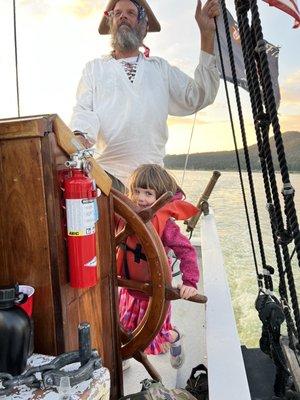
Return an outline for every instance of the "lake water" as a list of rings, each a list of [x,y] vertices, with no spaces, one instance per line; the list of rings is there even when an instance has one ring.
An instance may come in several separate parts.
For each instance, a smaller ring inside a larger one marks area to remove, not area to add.
[[[238,172],[220,171],[221,175],[210,198],[209,203],[214,210],[219,236],[223,251],[224,261],[232,297],[234,310],[241,342],[249,347],[257,347],[261,329],[261,323],[254,305],[258,290],[252,250],[250,244],[249,234]],[[253,177],[267,264],[272,265],[277,273],[273,243],[270,227],[269,217],[265,207],[266,202],[261,172],[254,172]],[[183,187],[188,200],[195,204],[204,190],[212,175],[212,171],[186,171]],[[251,198],[249,192],[247,173],[243,173],[244,185],[246,189],[248,208],[251,220],[251,225],[255,243],[256,255],[259,267],[262,266],[255,228]],[[299,221],[300,219],[300,173],[289,174],[291,182],[296,191],[295,202]],[[298,288],[298,300],[300,295],[300,274],[296,254],[292,262],[295,281]],[[180,184],[183,171],[171,171]],[[281,176],[277,174],[278,190],[281,191],[282,187]],[[193,236],[200,236],[200,227],[198,225]],[[274,277],[274,281],[277,291],[278,279]],[[290,255],[293,248],[291,244]]]

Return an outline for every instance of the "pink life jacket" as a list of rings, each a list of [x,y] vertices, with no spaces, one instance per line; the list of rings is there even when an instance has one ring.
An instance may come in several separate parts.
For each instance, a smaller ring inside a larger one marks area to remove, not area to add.
[[[123,278],[130,279],[142,282],[146,282],[150,281],[150,275],[147,260],[138,239],[135,235],[132,235],[127,238],[126,244],[119,248],[117,254],[117,274]],[[158,210],[151,221],[161,239],[168,219],[173,218],[176,220],[184,220],[196,215],[199,211],[199,209],[191,204],[183,200],[173,200],[172,202],[168,203]]]

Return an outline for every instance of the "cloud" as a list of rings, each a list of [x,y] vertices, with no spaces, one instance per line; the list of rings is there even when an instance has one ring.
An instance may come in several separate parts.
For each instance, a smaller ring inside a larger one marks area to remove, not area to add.
[[[85,18],[96,13],[100,14],[100,10],[105,7],[105,2],[103,1],[99,1],[95,2],[95,0],[74,0],[71,2],[66,2],[69,3],[64,6],[64,11],[70,13],[76,17],[79,18]]]
[[[44,16],[48,14],[51,8],[51,2],[48,0],[32,0],[34,1],[28,0],[21,0],[19,4],[19,5],[29,9],[33,14],[40,17]],[[17,8],[17,13],[18,11],[18,6]]]
[[[281,116],[280,115],[281,130],[282,132],[289,131],[300,131],[300,115],[291,115],[285,114]]]
[[[283,105],[300,105],[300,100],[299,96],[300,88],[300,70],[298,70],[290,75],[283,83],[281,86],[281,93]]]
[[[64,14],[67,14],[79,19],[86,18],[96,13],[100,14],[100,10],[104,8],[105,4],[105,0],[97,0],[99,1],[91,0],[20,0],[19,5],[27,8],[35,15],[39,17],[45,17],[53,12]]]
[[[186,126],[193,125],[194,121],[194,117],[185,118],[181,117],[173,117],[173,116],[168,118],[168,126],[183,125],[188,125]],[[200,122],[197,118],[196,121],[195,125],[200,125]]]
[[[180,117],[170,116],[168,119],[168,126],[184,126],[191,127],[194,123],[194,114],[193,116],[187,117]],[[217,122],[216,121],[209,118],[206,112],[201,111],[201,115],[200,116],[198,115],[195,122],[195,125],[200,126],[205,124],[209,124]]]

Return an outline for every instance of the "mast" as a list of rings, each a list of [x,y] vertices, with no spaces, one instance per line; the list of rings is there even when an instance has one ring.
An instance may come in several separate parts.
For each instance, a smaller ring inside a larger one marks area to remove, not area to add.
[[[17,41],[16,20],[16,7],[15,0],[13,0],[13,8],[14,26],[14,42],[15,58],[15,62],[16,80],[16,85],[17,99],[17,103],[18,117],[20,117],[20,110],[19,91],[19,86],[18,67],[18,60]]]

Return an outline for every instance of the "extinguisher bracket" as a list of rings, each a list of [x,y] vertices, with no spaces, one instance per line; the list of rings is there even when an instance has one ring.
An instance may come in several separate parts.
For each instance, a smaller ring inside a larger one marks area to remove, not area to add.
[[[79,150],[76,152],[70,155],[70,160],[66,161],[65,163],[66,167],[70,168],[74,168],[82,170],[86,173],[88,174],[91,170],[91,164],[89,160],[87,159],[93,157],[94,153],[94,149],[82,149],[84,150]]]

